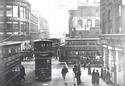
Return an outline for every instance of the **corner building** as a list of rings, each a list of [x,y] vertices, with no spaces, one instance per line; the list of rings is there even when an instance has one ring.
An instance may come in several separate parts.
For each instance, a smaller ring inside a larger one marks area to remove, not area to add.
[[[0,13],[0,35],[4,36],[2,38],[4,39],[10,36],[15,35],[24,35],[29,34],[29,30],[30,16],[31,6],[27,1],[23,0],[1,0],[0,5],[0,10],[1,8]]]

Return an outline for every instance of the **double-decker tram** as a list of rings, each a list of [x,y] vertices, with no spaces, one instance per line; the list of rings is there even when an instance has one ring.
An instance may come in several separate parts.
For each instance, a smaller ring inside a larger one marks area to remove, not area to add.
[[[48,40],[41,40],[39,41],[35,41],[34,43],[34,47],[35,61],[35,74],[37,79],[41,81],[46,81],[51,80],[51,59],[52,55],[51,54],[52,42]]]
[[[12,42],[4,42],[0,43],[0,86],[19,86],[21,85],[21,81],[20,74],[21,73],[20,68],[22,58],[21,47],[21,42],[15,41],[16,42],[12,41],[14,42],[10,41]]]
[[[66,39],[65,41],[65,45],[61,46],[60,51],[61,49],[61,56],[59,60],[62,61],[64,61],[68,63],[73,63],[80,62],[84,64],[84,63],[88,64],[89,62],[91,66],[98,66],[102,65],[102,58],[100,58],[101,56],[101,48],[98,44],[99,40],[98,38],[78,38],[80,39],[76,38],[69,38],[71,39]]]

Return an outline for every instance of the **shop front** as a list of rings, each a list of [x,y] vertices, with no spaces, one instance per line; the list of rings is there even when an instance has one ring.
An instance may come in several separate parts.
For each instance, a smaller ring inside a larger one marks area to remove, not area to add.
[[[110,83],[116,85],[123,86],[125,85],[124,80],[125,72],[124,68],[125,66],[124,62],[125,60],[124,55],[125,57],[125,48],[124,44],[125,40],[124,37],[125,39],[125,35],[102,35],[101,37],[100,35],[100,40],[101,38],[100,42],[103,48],[103,59],[104,61],[102,78],[108,83]]]

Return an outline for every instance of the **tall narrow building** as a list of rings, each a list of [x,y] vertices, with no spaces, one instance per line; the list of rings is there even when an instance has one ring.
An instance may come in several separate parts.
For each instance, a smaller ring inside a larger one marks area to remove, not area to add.
[[[125,0],[101,0],[100,3],[100,25],[101,25],[100,27],[102,31],[102,35],[100,35],[101,42],[103,49],[104,66],[104,71],[105,71],[103,75],[104,76],[103,79],[106,80],[105,76],[108,76],[105,74],[110,73],[110,78],[111,82],[115,84],[116,85],[121,86],[125,86],[125,63],[124,65],[125,57],[124,59],[125,55],[125,28],[124,30],[125,26],[124,20],[125,18]]]

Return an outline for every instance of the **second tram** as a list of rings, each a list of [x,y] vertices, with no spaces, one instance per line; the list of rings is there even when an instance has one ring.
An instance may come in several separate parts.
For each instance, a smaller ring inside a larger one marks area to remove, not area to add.
[[[0,43],[0,86],[20,86],[21,84],[21,79],[20,74],[21,72],[20,67],[22,58],[21,47],[21,42],[17,41],[14,42],[12,41],[10,42],[4,42]]]
[[[71,39],[66,39],[66,44],[62,46],[61,46],[60,50],[61,54],[61,56],[59,60],[62,61],[64,61],[68,63],[74,63],[78,62],[85,63],[90,63],[91,66],[96,66],[100,65],[98,66],[102,65],[102,58],[100,58],[101,56],[101,48],[98,44],[99,40],[98,38],[86,38],[80,39],[76,38],[78,39],[74,38],[69,38]],[[98,55],[98,59],[97,57]],[[98,63],[100,64],[97,64]]]
[[[52,42],[48,40],[41,40],[39,41],[35,41],[34,43],[34,47],[35,61],[35,74],[38,80],[42,81],[46,81],[51,80],[51,59],[52,55],[51,54]]]

